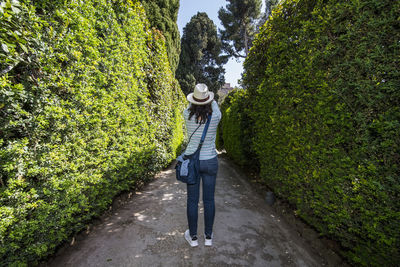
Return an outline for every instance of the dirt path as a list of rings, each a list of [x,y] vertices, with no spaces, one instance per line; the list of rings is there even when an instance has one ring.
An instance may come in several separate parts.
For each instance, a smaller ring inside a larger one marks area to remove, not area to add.
[[[128,203],[114,211],[112,215],[105,218],[86,235],[72,246],[62,250],[59,255],[48,262],[46,266],[189,266],[325,266],[325,261],[311,248],[264,201],[262,197],[255,191],[235,168],[232,168],[228,160],[220,157],[220,167],[217,179],[216,197],[216,215],[215,219],[213,247],[204,247],[204,238],[199,236],[199,246],[191,249],[183,237],[183,233],[187,229],[186,210],[186,185],[176,182],[172,166],[158,175],[156,179],[131,197]],[[204,228],[202,207],[199,216],[199,234]]]

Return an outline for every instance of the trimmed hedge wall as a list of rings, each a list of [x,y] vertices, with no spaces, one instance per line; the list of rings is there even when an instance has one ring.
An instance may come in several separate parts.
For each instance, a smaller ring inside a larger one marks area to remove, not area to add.
[[[27,0],[19,2],[7,0],[0,5],[0,164],[0,257],[1,265],[23,266],[34,264],[55,250],[56,246],[69,238],[73,234],[83,229],[90,219],[106,210],[116,194],[133,187],[140,181],[146,180],[175,158],[183,138],[183,120],[181,116],[185,99],[170,69],[163,36],[157,30],[150,30],[141,5],[130,1],[87,0],[83,1],[61,1]]]
[[[343,248],[343,253],[354,265],[373,266],[394,266],[400,262],[400,197],[400,40],[399,1],[385,0],[346,1],[342,0],[288,0],[282,2],[270,19],[262,28],[244,64],[245,70],[243,81],[246,92],[238,92],[229,98],[231,105],[223,106],[222,134],[227,152],[240,163],[247,157],[248,146],[242,141],[249,138],[250,148],[257,156],[249,164],[255,161],[260,165],[260,176],[280,197],[288,200],[295,208],[297,214],[321,233],[339,241]],[[249,125],[247,129],[241,125],[245,122]]]
[[[147,17],[151,26],[161,31],[163,35],[166,40],[166,47],[170,65],[173,74],[177,68],[179,63],[180,47],[180,35],[177,23],[177,20],[179,8],[179,0],[140,0],[141,3],[146,12]]]
[[[246,91],[241,89],[235,89],[227,95],[221,105],[222,119],[223,122],[219,124],[217,136],[217,148],[221,149],[225,148],[231,158],[238,164],[243,167],[251,164],[253,171],[257,169],[258,162],[250,161],[248,160],[257,157],[251,150],[251,132],[252,127],[251,118],[249,118],[248,95]]]

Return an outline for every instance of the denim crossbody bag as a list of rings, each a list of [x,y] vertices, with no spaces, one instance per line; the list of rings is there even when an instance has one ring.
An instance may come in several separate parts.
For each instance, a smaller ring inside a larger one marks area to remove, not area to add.
[[[175,167],[177,180],[178,180],[184,183],[191,184],[196,184],[198,180],[199,176],[199,170],[200,162],[199,158],[200,152],[202,146],[209,126],[212,116],[213,115],[209,115],[203,131],[201,139],[197,149],[193,154],[187,155],[181,154],[177,159],[177,163]],[[193,135],[201,125],[199,125],[197,129],[193,132],[189,139],[189,143]]]

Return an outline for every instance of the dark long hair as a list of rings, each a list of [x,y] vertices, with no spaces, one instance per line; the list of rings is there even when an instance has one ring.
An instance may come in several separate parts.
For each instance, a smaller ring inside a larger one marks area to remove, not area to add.
[[[213,113],[212,112],[211,103],[204,105],[198,105],[191,103],[190,107],[189,108],[189,121],[195,114],[196,122],[197,124],[202,123],[200,124],[205,124],[209,115]]]

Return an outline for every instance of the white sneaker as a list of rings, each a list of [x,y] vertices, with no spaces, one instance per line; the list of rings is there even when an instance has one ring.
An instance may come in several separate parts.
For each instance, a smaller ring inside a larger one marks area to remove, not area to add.
[[[205,246],[212,246],[212,241],[213,235],[212,233],[211,237],[207,238],[205,234]]]
[[[195,247],[198,246],[198,241],[197,236],[195,236],[191,237],[190,234],[189,230],[186,230],[184,236],[187,241],[190,245],[191,247]]]

